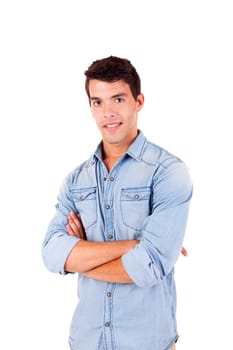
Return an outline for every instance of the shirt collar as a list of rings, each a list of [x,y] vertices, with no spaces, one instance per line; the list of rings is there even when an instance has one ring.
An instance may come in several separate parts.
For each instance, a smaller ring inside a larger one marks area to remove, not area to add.
[[[146,144],[147,140],[142,131],[140,129],[136,138],[133,142],[129,147],[125,154],[127,154],[133,158],[134,158],[139,161],[140,161]],[[95,152],[94,153],[90,158],[88,163],[90,165],[94,163],[96,158],[99,160],[102,160],[102,142],[100,142],[97,147]]]
[[[147,140],[142,131],[140,130],[139,129],[138,135],[131,145],[129,147],[126,153],[130,156],[134,158],[139,161],[140,161],[146,144]]]

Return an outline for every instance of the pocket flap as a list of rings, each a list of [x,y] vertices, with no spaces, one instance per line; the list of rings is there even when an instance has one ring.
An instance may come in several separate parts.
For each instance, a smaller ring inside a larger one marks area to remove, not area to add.
[[[150,188],[136,188],[132,189],[122,189],[121,192],[121,200],[129,201],[134,200],[134,201],[147,200],[150,198]]]
[[[91,187],[93,188],[89,188],[77,190],[76,189],[71,191],[74,201],[80,202],[86,200],[92,200],[96,198],[96,187]]]

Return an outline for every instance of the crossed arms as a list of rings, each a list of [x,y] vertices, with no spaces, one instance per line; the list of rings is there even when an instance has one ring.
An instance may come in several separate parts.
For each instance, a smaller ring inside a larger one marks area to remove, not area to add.
[[[95,242],[87,241],[84,229],[80,217],[75,214],[72,211],[68,216],[68,223],[66,227],[67,231],[70,236],[75,236],[81,240],[74,246],[67,259],[65,265],[65,270],[68,272],[79,272],[88,277],[98,280],[115,283],[134,283],[124,268],[121,257],[138,244],[140,240],[125,240],[110,242]],[[187,256],[187,251],[183,247],[181,253],[185,256]]]

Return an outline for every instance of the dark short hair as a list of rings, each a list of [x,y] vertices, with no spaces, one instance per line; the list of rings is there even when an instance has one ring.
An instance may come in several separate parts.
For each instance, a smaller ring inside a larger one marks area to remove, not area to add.
[[[138,96],[141,92],[141,83],[140,78],[136,70],[129,60],[124,58],[120,58],[115,56],[110,56],[105,58],[94,61],[88,68],[85,72],[86,79],[85,83],[85,87],[88,98],[90,98],[89,89],[89,80],[95,79],[107,82],[113,82],[121,80],[128,84],[132,94],[135,100],[136,100]]]

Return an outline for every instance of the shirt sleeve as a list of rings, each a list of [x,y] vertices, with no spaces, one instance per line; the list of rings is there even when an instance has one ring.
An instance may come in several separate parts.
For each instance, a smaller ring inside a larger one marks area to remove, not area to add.
[[[55,273],[59,273],[65,275],[67,272],[63,269],[67,258],[73,248],[77,243],[80,239],[69,235],[66,230],[65,226],[67,225],[67,216],[70,211],[78,212],[77,211],[71,198],[69,188],[70,176],[67,176],[62,185],[58,197],[58,201],[56,205],[56,212],[53,218],[49,224],[42,246],[42,258],[46,267],[50,271]]]
[[[180,254],[185,233],[193,187],[189,172],[184,163],[177,162],[162,170],[159,176],[155,176],[153,185],[152,202],[152,207],[151,214],[144,220],[139,244],[133,249],[122,256],[122,262],[127,272],[136,285],[141,287],[152,286],[161,282],[162,279],[167,276],[174,266]]]

